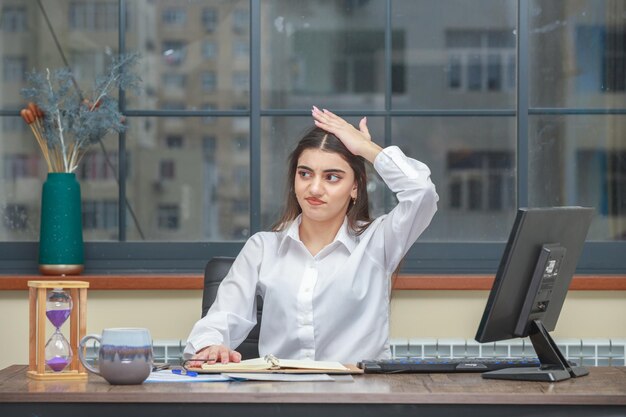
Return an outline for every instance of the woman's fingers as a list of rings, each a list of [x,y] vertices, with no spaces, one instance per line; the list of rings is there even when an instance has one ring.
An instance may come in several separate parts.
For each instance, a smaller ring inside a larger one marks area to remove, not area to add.
[[[230,354],[230,360],[237,363],[241,361],[241,355],[239,352],[235,351],[231,351]]]
[[[371,136],[368,129],[367,124],[367,118],[365,117],[363,117],[360,122],[359,124],[359,128],[361,132],[365,135],[368,140],[371,140]]]
[[[372,163],[382,148],[373,142],[367,126],[367,120],[365,117],[360,120],[358,129],[344,119],[325,109],[321,110],[313,105],[312,114],[314,119],[315,125],[335,135],[346,147],[349,151],[355,155],[363,157]]]
[[[321,110],[314,106],[313,105],[313,109],[312,113],[315,119],[319,121],[328,125],[339,126],[344,125],[348,125],[348,123],[340,117],[325,109]]]
[[[188,363],[190,367],[200,367],[204,363],[212,364],[219,362],[226,364],[230,362],[240,362],[241,358],[240,353],[230,349],[226,346],[222,345],[212,345],[196,353]],[[198,358],[198,361],[194,360]]]

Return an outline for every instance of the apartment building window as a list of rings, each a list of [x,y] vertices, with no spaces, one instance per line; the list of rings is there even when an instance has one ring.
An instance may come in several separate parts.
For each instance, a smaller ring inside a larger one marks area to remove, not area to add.
[[[173,180],[175,177],[175,162],[170,159],[166,160],[161,160],[159,163],[159,180]]]
[[[302,30],[294,32],[293,39],[294,48],[297,52],[292,60],[290,73],[293,91],[302,94],[310,94],[314,92],[328,94],[364,94],[381,92],[384,85],[385,67],[379,63],[385,47],[385,34],[383,30],[355,30],[349,31],[341,30],[323,31]],[[392,65],[395,78],[392,85],[392,93],[403,93],[405,87],[404,72],[405,60],[400,60]],[[393,56],[401,57],[405,47],[404,34],[402,30],[393,30],[392,35]],[[323,66],[318,66],[320,49],[326,54],[328,63]],[[310,68],[317,68],[313,72]]]
[[[242,33],[246,31],[249,25],[249,14],[247,10],[239,9],[235,9],[232,14],[233,24],[233,29],[235,33]]]
[[[374,70],[375,66],[375,60],[373,60],[371,55],[367,54],[357,55],[357,53],[336,58],[334,64],[334,75],[333,79],[335,88],[342,92],[352,92],[359,93],[374,92],[375,88],[376,78]]]
[[[447,30],[445,36],[446,51],[448,58],[447,72],[448,76],[447,85],[449,90],[470,91],[505,91],[515,89],[515,57],[516,51],[515,36],[512,31],[502,30],[477,30]]]
[[[165,143],[167,148],[172,149],[179,149],[183,148],[184,139],[183,136],[177,135],[168,135],[166,138]]]
[[[106,62],[105,55],[99,51],[71,51],[70,60],[72,63],[72,72],[76,79],[90,82],[93,80],[94,74],[101,74],[105,72]]]
[[[30,154],[5,154],[3,157],[3,167],[4,179],[9,180],[15,180],[23,178],[34,178],[38,177],[39,171],[38,167],[39,163],[39,159],[38,155]]]
[[[113,151],[108,153],[108,164],[105,155],[100,152],[94,150],[89,152],[84,156],[82,161],[79,165],[77,171],[77,177],[82,180],[101,181],[113,180],[115,179],[118,166],[118,153]]]
[[[205,160],[211,161],[215,161],[215,155],[217,147],[217,140],[215,136],[211,135],[207,135],[202,137],[202,149]]]
[[[25,80],[26,66],[27,61],[26,57],[22,56],[3,56],[3,82],[22,82]]]
[[[112,31],[118,29],[118,10],[119,6],[116,1],[109,1],[107,2],[97,1],[83,2],[71,2],[69,8],[69,23],[70,29],[85,31]]]
[[[180,26],[184,26],[187,22],[187,13],[185,8],[179,7],[169,7],[162,11],[162,22],[167,25]]]
[[[213,92],[216,90],[217,82],[217,77],[215,72],[213,71],[204,71],[201,76],[201,82],[203,91],[208,92]]]
[[[611,216],[620,217],[626,216],[626,193],[623,191],[626,190],[626,151],[612,151],[608,153],[607,192],[610,200],[609,205],[609,213]]]
[[[593,206],[600,214],[613,217],[615,219],[626,216],[626,194],[622,191],[626,189],[626,151],[619,150],[591,149],[579,149],[576,155],[576,165],[577,183],[580,184],[579,197],[586,205]]]
[[[162,55],[165,63],[169,65],[176,66],[181,65],[185,61],[186,53],[186,43],[182,41],[167,40],[162,43]]]
[[[513,165],[514,155],[507,151],[450,151],[447,156],[447,168],[449,172],[449,208],[473,211],[494,211],[509,210],[515,206],[515,179],[513,171]]]
[[[247,92],[249,89],[249,81],[250,77],[248,71],[234,71],[232,77],[233,86],[232,87],[234,91],[241,93]]]
[[[187,79],[187,74],[172,73],[162,74],[162,80],[165,87],[181,88],[185,88]]]
[[[576,61],[577,75],[576,80],[578,89],[584,91],[600,91],[606,93],[626,92],[626,30],[619,28],[608,28],[603,26],[581,25],[576,28]]]
[[[5,229],[17,231],[26,229],[28,225],[28,207],[24,204],[7,204],[2,211],[3,222]]]
[[[604,52],[604,66],[605,70],[603,73],[603,91],[610,92],[622,92],[626,91],[626,30],[619,28],[606,30],[606,36]]]
[[[84,230],[93,230],[97,229],[108,230],[115,230],[118,226],[118,206],[117,201],[113,200],[83,200],[82,207],[82,222]]]
[[[235,40],[233,43],[233,56],[236,58],[245,58],[247,59],[249,55],[249,42],[247,41],[239,40]]]
[[[0,30],[4,32],[22,32],[27,30],[27,18],[26,7],[22,6],[3,6],[1,11],[0,22]]]
[[[250,174],[248,166],[236,166],[233,168],[232,175],[233,181],[236,187],[242,190],[248,188],[249,182],[249,178]]]
[[[158,229],[175,230],[179,229],[180,213],[180,209],[178,205],[174,204],[161,204],[158,206],[157,221]]]
[[[202,57],[206,60],[212,59],[216,58],[217,54],[217,46],[215,42],[205,40],[202,44]]]
[[[216,30],[218,22],[218,13],[216,9],[212,7],[207,7],[202,9],[202,24],[206,32],[213,32]]]
[[[26,132],[28,128],[24,121],[19,117],[7,117],[0,120],[0,124],[2,132],[7,133],[19,133]]]

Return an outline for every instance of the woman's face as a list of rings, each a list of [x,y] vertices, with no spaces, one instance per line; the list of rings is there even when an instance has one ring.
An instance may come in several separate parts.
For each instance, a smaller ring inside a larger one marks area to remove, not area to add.
[[[350,199],[357,196],[357,185],[354,172],[348,163],[338,154],[315,149],[305,149],[298,159],[294,184],[295,193],[304,217],[317,222],[327,222],[340,219],[343,221]]]

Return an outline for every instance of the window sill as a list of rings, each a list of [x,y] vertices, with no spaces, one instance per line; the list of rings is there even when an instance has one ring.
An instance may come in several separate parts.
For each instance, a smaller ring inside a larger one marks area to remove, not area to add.
[[[75,280],[86,281],[90,283],[90,290],[198,290],[203,288],[203,274],[129,274],[127,275],[86,275],[67,277],[55,277],[36,275],[0,275],[0,290],[26,290],[28,280]],[[489,290],[493,282],[493,275],[402,275],[397,278],[394,286],[394,290]],[[594,291],[626,291],[626,275],[576,275],[569,290]]]

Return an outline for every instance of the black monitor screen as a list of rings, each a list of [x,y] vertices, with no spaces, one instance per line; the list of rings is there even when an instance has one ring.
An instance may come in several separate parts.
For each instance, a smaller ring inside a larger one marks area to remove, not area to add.
[[[548,380],[559,380],[586,374],[584,368],[574,366],[566,361],[547,332],[554,330],[581,252],[593,214],[593,209],[581,207],[541,208],[519,209],[499,266],[476,337],[477,341],[483,343],[529,336],[542,365],[540,369],[501,370],[482,374],[486,378]]]

